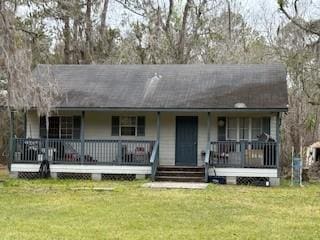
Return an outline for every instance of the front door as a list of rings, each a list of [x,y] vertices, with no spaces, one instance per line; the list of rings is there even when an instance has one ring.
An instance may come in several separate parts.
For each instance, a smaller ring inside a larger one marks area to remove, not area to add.
[[[198,121],[198,116],[176,116],[176,148],[175,165],[182,166],[197,166],[197,155]]]

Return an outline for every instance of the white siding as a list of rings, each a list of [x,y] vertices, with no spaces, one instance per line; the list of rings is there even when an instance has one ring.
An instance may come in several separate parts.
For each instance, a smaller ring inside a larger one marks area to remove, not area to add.
[[[276,115],[272,115],[271,117],[270,124],[270,134],[271,138],[276,139],[277,137],[276,131],[277,127],[277,117]]]
[[[159,154],[160,160],[160,165],[174,165],[175,163],[175,116],[171,113],[161,113],[160,118],[160,150]]]

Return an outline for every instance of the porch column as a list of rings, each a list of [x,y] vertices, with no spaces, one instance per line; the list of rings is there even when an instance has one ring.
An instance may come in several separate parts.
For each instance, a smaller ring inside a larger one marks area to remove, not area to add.
[[[211,137],[211,133],[210,135],[211,127],[211,115],[209,111],[207,114],[207,145],[205,158],[206,158],[208,153],[209,155],[209,159],[205,159],[205,182],[208,182],[209,174],[209,162],[207,160],[211,161],[210,160],[210,153]]]
[[[159,160],[160,145],[160,112],[157,112],[157,136],[158,146],[157,157]]]
[[[24,114],[24,133],[23,137],[26,138],[27,138],[27,110]]]
[[[14,113],[11,109],[10,114],[10,132],[9,149],[9,157],[8,168],[10,172],[11,170],[11,163],[13,162],[14,158],[14,144],[15,122],[15,118]]]
[[[160,139],[160,112],[157,112],[157,140],[159,143]]]
[[[277,141],[276,146],[276,159],[277,173],[279,179],[280,176],[280,123],[281,125],[280,120],[280,113],[277,113],[276,122],[276,143]]]
[[[210,112],[208,112],[207,117],[207,143],[210,144],[211,140],[211,133],[210,135],[211,127],[211,116]]]
[[[46,120],[46,132],[45,147],[45,156],[44,160],[45,160],[49,161],[48,154],[48,147],[49,131],[49,118],[48,114],[45,116]]]
[[[84,160],[84,150],[85,146],[84,135],[84,123],[85,113],[83,110],[81,113],[81,130],[80,134],[81,146],[81,157],[80,155],[81,164],[83,164]]]

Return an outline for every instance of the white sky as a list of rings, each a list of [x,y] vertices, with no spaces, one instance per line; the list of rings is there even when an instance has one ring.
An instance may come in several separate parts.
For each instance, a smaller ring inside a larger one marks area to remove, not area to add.
[[[238,9],[239,11],[250,25],[252,27],[258,31],[263,35],[265,30],[269,27],[271,22],[271,30],[275,31],[281,22],[281,19],[286,19],[278,12],[277,0],[230,0],[232,5],[232,10]],[[125,23],[129,21],[124,21],[125,16],[131,22],[140,17],[127,11],[118,3],[117,4],[114,0],[110,0],[109,5],[107,21],[107,25],[114,27],[118,27],[124,32],[129,27]],[[307,4],[311,2],[315,3],[318,2],[315,6],[319,6],[319,9],[314,9],[314,12],[310,13],[314,16],[320,14],[320,4],[320,0],[305,0],[301,2],[301,10]],[[30,12],[30,8],[20,8],[18,12],[22,16],[29,12]],[[174,0],[182,6],[186,0]],[[56,23],[52,23],[52,27]],[[50,25],[50,22],[47,23]],[[166,1],[168,0],[161,0]]]

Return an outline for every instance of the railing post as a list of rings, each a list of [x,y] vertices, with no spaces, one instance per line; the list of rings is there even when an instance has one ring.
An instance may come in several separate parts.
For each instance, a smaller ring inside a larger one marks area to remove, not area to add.
[[[85,163],[84,162],[84,157],[85,147],[84,132],[84,123],[85,113],[83,110],[81,113],[81,132],[80,136],[81,142],[81,157],[80,155],[81,164]]]
[[[241,159],[241,167],[243,168],[245,165],[245,141],[241,140],[240,141],[240,145]]]
[[[122,143],[120,139],[118,142],[118,163],[120,164],[122,161]]]

